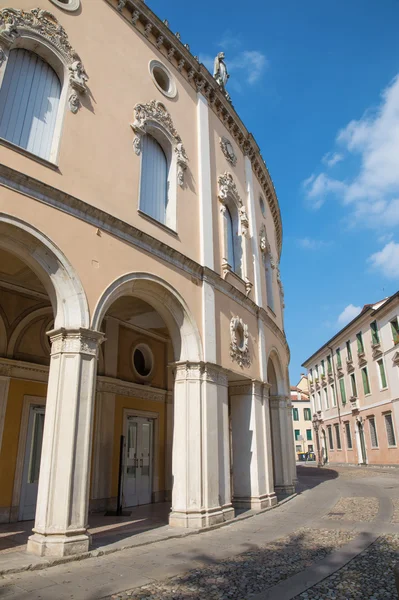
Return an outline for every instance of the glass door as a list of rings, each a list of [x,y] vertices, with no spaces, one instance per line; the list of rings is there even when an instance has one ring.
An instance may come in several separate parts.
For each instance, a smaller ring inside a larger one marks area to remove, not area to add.
[[[153,420],[141,417],[127,417],[127,431],[125,449],[124,474],[123,497],[123,505],[128,507],[151,503],[152,497],[152,469],[153,453],[152,449],[153,443]]]
[[[25,454],[23,473],[19,515],[19,520],[31,520],[35,518],[37,500],[38,486],[44,427],[45,411],[44,407],[36,407],[32,406],[30,410],[28,426],[28,431]]]

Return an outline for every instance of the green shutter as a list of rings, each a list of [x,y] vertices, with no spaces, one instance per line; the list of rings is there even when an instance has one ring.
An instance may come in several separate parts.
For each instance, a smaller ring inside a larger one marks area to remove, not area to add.
[[[374,345],[379,344],[379,335],[378,333],[377,322],[375,321],[370,324],[370,325],[372,336],[372,344]]]
[[[382,388],[386,388],[387,386],[386,376],[384,366],[383,360],[381,358],[378,362],[380,373]]]
[[[342,366],[341,356],[339,347],[336,351],[337,361],[337,366],[340,367]]]
[[[294,421],[298,421],[299,419],[298,408],[293,408],[293,419]]]
[[[364,349],[362,337],[362,333],[358,333],[356,336],[357,340],[357,343],[358,353],[363,353],[364,351]]]
[[[300,434],[300,430],[295,430],[295,440],[298,441]]]
[[[347,352],[347,356],[349,360],[352,360],[352,355],[351,350],[350,341],[347,341],[346,344]]]
[[[309,441],[313,440],[312,439],[312,431],[311,429],[307,429],[306,432],[308,442]]]
[[[328,368],[328,373],[331,373],[332,371],[331,361],[331,357],[330,354],[327,358]]]
[[[391,326],[393,338],[393,341],[395,345],[399,343],[399,331],[397,319],[395,319],[395,320],[391,322]]]
[[[351,376],[352,394],[355,397],[357,397],[357,392],[356,379],[354,374],[351,374]]]
[[[346,393],[345,389],[344,378],[341,378],[339,381],[341,396],[342,404],[346,404]]]
[[[363,382],[364,392],[366,395],[370,393],[369,381],[368,378],[367,369],[365,368],[363,369],[362,370],[362,376]]]

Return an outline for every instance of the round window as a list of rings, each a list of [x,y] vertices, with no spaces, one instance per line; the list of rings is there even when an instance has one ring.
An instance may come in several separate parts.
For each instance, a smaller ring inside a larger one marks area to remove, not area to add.
[[[265,218],[266,215],[265,204],[263,199],[261,195],[259,198],[259,201],[262,214]]]
[[[168,97],[172,98],[176,96],[176,86],[174,80],[170,71],[160,62],[156,60],[151,60],[149,66],[150,74],[156,86],[162,93]]]
[[[50,0],[54,5],[58,6],[58,7],[68,11],[73,11],[77,10],[80,6],[80,0]]]
[[[133,367],[136,374],[140,379],[148,379],[151,377],[154,363],[153,356],[151,349],[145,344],[138,344],[133,350],[132,357]]]

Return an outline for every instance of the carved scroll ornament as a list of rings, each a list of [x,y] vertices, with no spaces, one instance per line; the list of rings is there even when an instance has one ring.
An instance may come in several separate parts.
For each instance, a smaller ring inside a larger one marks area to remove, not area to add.
[[[249,346],[249,341],[248,326],[238,316],[231,318],[230,325],[230,333],[231,337],[230,350],[230,355],[233,361],[235,361],[242,367],[250,367]]]
[[[242,235],[247,236],[249,229],[249,221],[247,213],[242,201],[231,173],[226,172],[218,177],[218,183],[219,189],[218,198],[224,206],[229,198],[230,198],[236,205],[240,221]]]
[[[11,8],[0,9],[0,57],[0,62],[4,61],[5,54],[4,50],[9,51],[17,39],[25,33],[43,40],[52,46],[70,71],[69,80],[71,91],[69,98],[69,108],[75,114],[81,105],[79,95],[87,92],[87,85],[88,77],[80,58],[69,42],[67,34],[54,15],[46,10],[35,8],[29,11]]]
[[[147,134],[148,125],[152,123],[158,126],[166,132],[168,137],[172,142],[173,150],[176,157],[177,167],[177,176],[178,184],[182,187],[184,184],[184,174],[188,165],[188,158],[180,136],[174,126],[172,119],[165,106],[159,101],[153,100],[146,104],[138,104],[134,107],[135,115],[135,119],[131,126],[136,135],[133,143],[134,151],[139,156],[141,152],[141,145],[142,137]]]

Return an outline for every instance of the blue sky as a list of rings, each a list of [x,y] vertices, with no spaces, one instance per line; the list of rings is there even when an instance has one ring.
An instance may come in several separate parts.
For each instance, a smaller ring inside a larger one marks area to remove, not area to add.
[[[398,290],[399,282],[399,0],[303,0],[253,1],[247,4],[233,0],[203,0],[194,6],[186,0],[146,0],[159,17],[168,19],[172,30],[180,32],[183,43],[189,43],[192,52],[207,61],[223,48],[231,75],[228,86],[235,108],[259,144],[276,187],[282,213],[284,235],[281,268],[286,296],[285,328],[291,351],[290,377],[293,385],[300,376],[301,363],[354,316],[363,304],[374,302]]]

